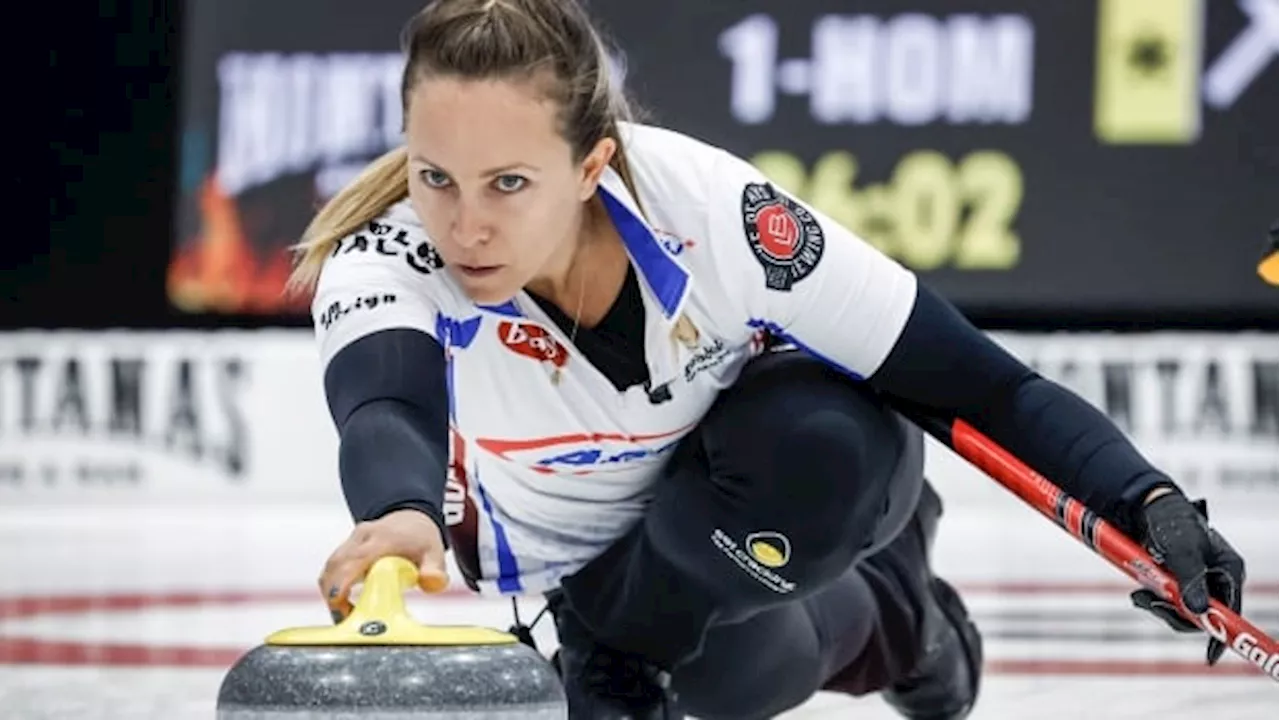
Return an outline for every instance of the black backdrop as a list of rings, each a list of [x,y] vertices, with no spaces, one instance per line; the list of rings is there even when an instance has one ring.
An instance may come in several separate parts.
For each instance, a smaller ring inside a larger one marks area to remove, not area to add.
[[[1276,66],[1273,59],[1228,111],[1200,108],[1201,130],[1194,142],[1168,145],[1109,144],[1099,140],[1093,122],[1097,17],[1095,3],[967,0],[963,12],[1024,14],[1034,28],[1035,58],[1033,104],[1024,121],[982,124],[816,123],[804,99],[777,93],[775,113],[750,123],[733,114],[724,33],[754,12],[778,7],[766,2],[663,3],[661,14],[649,3],[595,2],[627,54],[629,82],[656,120],[723,144],[747,157],[775,149],[810,170],[819,159],[841,151],[856,156],[863,183],[886,185],[904,158],[932,150],[953,168],[970,152],[992,150],[1013,164],[1024,189],[1011,227],[1021,242],[1017,261],[1003,269],[961,269],[945,261],[920,271],[976,320],[989,327],[1276,327],[1275,294],[1251,274],[1265,231],[1276,218]],[[236,3],[155,1],[98,4],[99,16],[67,20],[51,54],[53,96],[63,103],[52,119],[51,223],[47,244],[22,239],[5,281],[1,326],[141,327],[305,324],[298,316],[177,311],[166,283],[174,249],[183,243],[184,165],[178,138],[190,139],[191,118],[211,117],[210,95],[189,88],[213,85],[210,59],[228,50],[392,51],[400,16],[415,3],[387,2],[386,15],[334,48],[331,30],[290,28],[282,22],[200,23],[208,42],[184,53],[181,21],[216,8],[234,18]],[[769,14],[778,35],[778,59],[812,54],[811,29],[823,13],[894,15],[905,4],[879,0],[851,3],[809,0]],[[1245,20],[1232,2],[1210,2],[1204,54],[1212,60],[1244,29]],[[308,3],[330,28],[349,28],[329,15],[356,12],[368,20],[369,6],[332,0]],[[959,4],[916,0],[911,6],[944,20]],[[275,48],[263,47],[264,29],[274,28]],[[284,205],[299,203],[286,189]]]
[[[183,317],[169,309],[164,280],[171,239],[176,151],[173,139],[178,107],[180,1],[174,0],[103,0],[57,6],[58,19],[47,32],[11,33],[11,39],[27,48],[22,61],[26,68],[47,52],[51,69],[45,77],[15,73],[16,78],[35,78],[41,86],[27,95],[34,109],[10,114],[9,122],[27,125],[10,135],[11,152],[30,159],[43,183],[27,183],[14,199],[18,207],[50,206],[49,233],[22,234],[6,249],[15,255],[5,262],[0,327],[147,327],[217,325],[216,319]],[[37,162],[31,138],[49,135],[49,154]],[[10,108],[19,109],[16,95]]]

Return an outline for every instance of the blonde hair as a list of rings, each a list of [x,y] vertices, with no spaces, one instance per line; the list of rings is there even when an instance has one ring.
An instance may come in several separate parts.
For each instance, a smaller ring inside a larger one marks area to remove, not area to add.
[[[291,292],[303,291],[314,286],[326,257],[331,253],[340,240],[381,215],[408,195],[407,151],[401,146],[388,152],[371,163],[343,189],[326,203],[309,223],[303,235],[303,240],[295,247],[298,257],[286,289]]]
[[[401,82],[402,107],[407,111],[412,90],[421,79],[434,74],[471,79],[509,78],[531,80],[549,70],[552,82],[545,84],[546,94],[560,105],[560,133],[572,147],[575,161],[581,160],[603,138],[612,138],[618,147],[610,162],[633,196],[638,196],[620,133],[620,123],[633,119],[631,104],[611,80],[610,59],[601,35],[577,0],[434,0],[410,20],[402,35],[402,48],[408,56]],[[402,146],[378,158],[324,205],[309,224],[296,248],[296,263],[287,286],[290,292],[312,289],[324,263],[341,239],[385,213],[390,207],[408,196],[407,152]]]

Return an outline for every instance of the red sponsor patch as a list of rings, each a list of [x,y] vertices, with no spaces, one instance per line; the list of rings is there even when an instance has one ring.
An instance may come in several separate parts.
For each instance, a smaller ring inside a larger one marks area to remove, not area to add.
[[[795,256],[800,236],[800,229],[796,220],[781,203],[762,208],[756,216],[756,229],[761,250],[779,260],[789,260]]]
[[[568,361],[568,354],[566,348],[542,327],[532,324],[503,321],[498,324],[499,337],[506,346],[517,353],[541,362],[548,362],[558,368],[564,367]]]

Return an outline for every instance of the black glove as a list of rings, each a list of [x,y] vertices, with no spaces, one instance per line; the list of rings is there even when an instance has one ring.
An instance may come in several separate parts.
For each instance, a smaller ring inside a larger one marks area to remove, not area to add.
[[[1182,494],[1175,490],[1153,500],[1138,511],[1140,540],[1152,557],[1176,579],[1183,604],[1193,613],[1200,614],[1208,610],[1210,597],[1219,600],[1238,614],[1241,610],[1241,591],[1245,577],[1245,562],[1222,536],[1208,525],[1206,503],[1202,500],[1192,503]],[[1132,593],[1131,598],[1135,606],[1151,612],[1178,632],[1199,632],[1201,628],[1181,616],[1175,607],[1151,590],[1141,589]],[[1207,664],[1214,665],[1223,654],[1226,645],[1215,639],[1210,639],[1207,651]]]

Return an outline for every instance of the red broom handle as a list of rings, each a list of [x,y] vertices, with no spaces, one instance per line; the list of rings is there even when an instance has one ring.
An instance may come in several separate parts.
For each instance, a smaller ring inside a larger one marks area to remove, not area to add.
[[[972,426],[959,419],[948,423],[907,408],[898,408],[903,414],[931,435],[1002,485],[1086,546],[1143,586],[1150,589],[1175,606],[1183,616],[1200,627],[1275,681],[1280,682],[1280,664],[1277,641],[1219,601],[1211,598],[1210,609],[1197,616],[1183,605],[1176,579],[1160,567],[1142,547]]]

